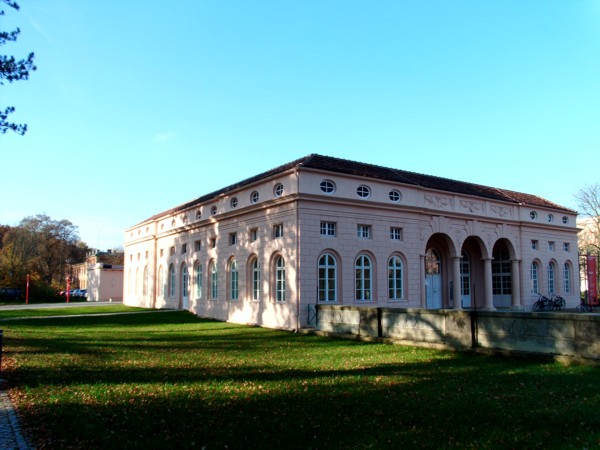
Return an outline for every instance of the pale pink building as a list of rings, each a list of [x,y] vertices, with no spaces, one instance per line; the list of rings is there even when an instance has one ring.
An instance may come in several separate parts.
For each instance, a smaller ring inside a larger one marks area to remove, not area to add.
[[[182,308],[204,317],[276,328],[295,329],[308,326],[315,303],[357,306],[379,306],[405,308],[465,308],[530,310],[540,293],[562,295],[570,308],[579,303],[576,212],[537,196],[325,156],[310,155],[155,215],[125,231],[124,304],[160,308]]]

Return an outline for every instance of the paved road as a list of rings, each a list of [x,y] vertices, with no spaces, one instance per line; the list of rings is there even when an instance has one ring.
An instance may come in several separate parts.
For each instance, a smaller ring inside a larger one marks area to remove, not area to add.
[[[45,308],[79,307],[84,306],[103,306],[117,304],[122,304],[122,302],[116,302],[101,301],[97,302],[77,302],[49,303],[38,303],[22,304],[6,305],[0,306],[0,311],[5,310],[32,309]]]
[[[3,380],[0,379],[0,450],[33,450],[33,448],[22,434],[15,408],[3,386]],[[65,307],[90,306],[98,306],[109,305],[120,302],[67,302],[63,303],[7,305],[0,307],[0,311],[6,310],[48,308]]]

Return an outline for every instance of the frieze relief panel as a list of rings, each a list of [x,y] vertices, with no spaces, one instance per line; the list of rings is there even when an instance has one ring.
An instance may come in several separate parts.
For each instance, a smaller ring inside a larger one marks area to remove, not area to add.
[[[462,199],[464,200],[460,200],[460,205],[461,209],[467,211],[471,213],[476,213],[483,214],[484,212],[484,203],[482,202],[474,201],[470,200],[466,200]]]
[[[495,216],[502,218],[512,218],[512,208],[504,206],[498,205],[491,205],[490,209]]]
[[[452,198],[435,195],[426,194],[425,197],[425,203],[436,209],[444,209],[449,210],[453,209],[453,202]]]

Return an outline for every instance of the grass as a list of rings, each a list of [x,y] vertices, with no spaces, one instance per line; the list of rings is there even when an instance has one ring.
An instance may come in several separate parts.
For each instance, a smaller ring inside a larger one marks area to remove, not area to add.
[[[3,325],[5,345],[4,372],[24,427],[30,432],[35,446],[51,449],[80,448],[150,449],[159,448],[262,448],[311,449],[420,448],[591,448],[600,445],[600,368],[457,353],[418,348],[326,338],[205,320],[183,312],[156,313],[5,321]]]

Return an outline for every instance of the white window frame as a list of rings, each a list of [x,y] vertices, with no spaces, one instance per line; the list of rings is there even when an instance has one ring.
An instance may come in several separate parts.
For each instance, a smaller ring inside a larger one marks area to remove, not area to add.
[[[333,254],[329,253],[325,253],[319,258],[318,265],[318,302],[325,303],[337,302],[337,260]]]
[[[320,232],[321,236],[334,237],[336,236],[336,222],[325,221],[321,221],[320,226]]]
[[[261,285],[261,278],[260,263],[256,257],[252,261],[251,266],[252,276],[251,274],[252,284],[252,301],[260,301]]]
[[[276,303],[282,303],[286,301],[285,295],[286,291],[285,266],[285,260],[280,254],[275,261],[275,283]]]
[[[229,299],[235,301],[239,299],[239,274],[237,261],[234,258],[230,263],[229,268],[230,288]]]
[[[277,224],[276,223],[273,227],[273,236],[275,239],[282,238],[283,236],[283,224],[281,223]]]
[[[547,288],[548,294],[552,295],[556,292],[555,287],[555,281],[556,269],[555,265],[552,261],[548,264],[547,269]]]
[[[372,301],[373,297],[372,286],[372,271],[373,265],[370,257],[362,253],[355,261],[355,300],[361,302]]]
[[[388,298],[391,300],[403,300],[403,262],[401,258],[397,255],[393,255],[388,261]]]
[[[530,271],[531,275],[531,293],[534,294],[538,294],[539,292],[539,264],[535,261],[533,262],[532,262]]]
[[[372,226],[370,225],[362,224],[358,224],[357,227],[357,237],[361,239],[371,239],[372,233]]]
[[[218,271],[217,266],[215,260],[211,261],[209,268],[211,280],[211,299],[217,299],[218,297]]]
[[[202,297],[202,265],[198,262],[196,262],[194,266],[194,281],[195,295],[197,299],[203,298]]]
[[[396,241],[403,241],[403,228],[399,227],[390,227],[390,239]]]

